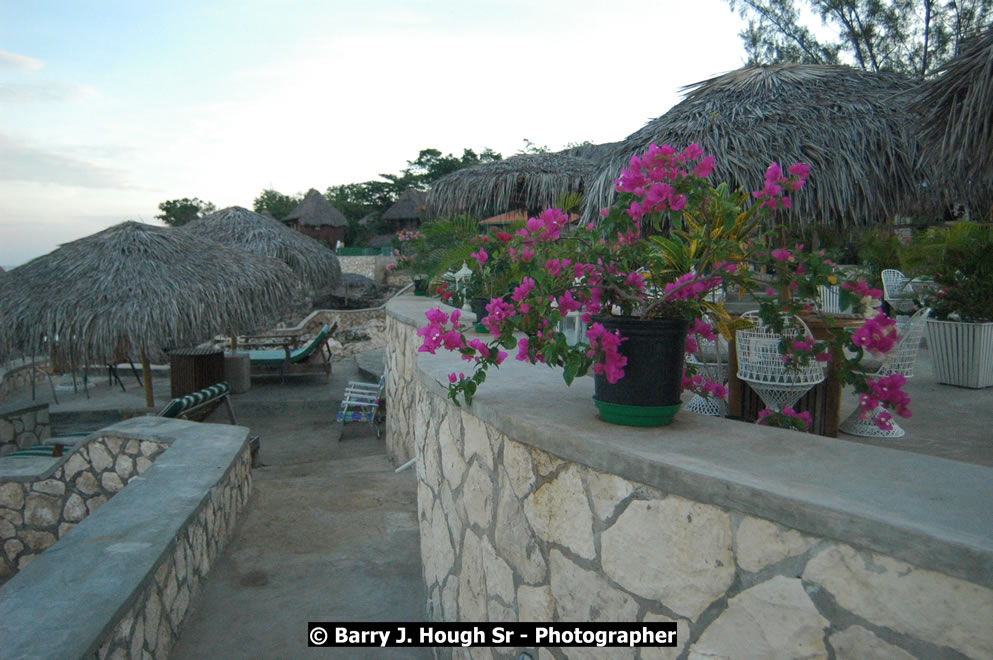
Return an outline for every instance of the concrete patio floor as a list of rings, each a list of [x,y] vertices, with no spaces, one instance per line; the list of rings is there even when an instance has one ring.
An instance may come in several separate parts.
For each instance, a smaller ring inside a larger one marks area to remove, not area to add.
[[[261,466],[253,471],[254,489],[245,519],[210,574],[171,655],[175,658],[297,657],[306,652],[307,621],[421,621],[424,617],[414,469],[395,474],[382,443],[366,425],[348,425],[340,443],[334,417],[345,383],[360,376],[358,361],[351,360],[336,364],[330,384],[320,378],[254,379],[251,391],[232,397],[238,423],[262,435]],[[898,421],[908,431],[905,438],[888,440],[840,436],[839,441],[860,442],[993,466],[993,389],[971,390],[936,384],[930,354],[923,348],[916,364],[917,376],[907,384],[914,417]],[[102,379],[87,398],[81,393],[59,392],[60,404],[51,407],[52,412],[79,410],[143,407],[143,395],[133,376],[122,371],[126,392]],[[430,657],[429,649],[326,649],[322,655],[347,658]],[[154,380],[158,404],[168,400],[168,375],[160,371]],[[374,355],[361,356],[366,379],[380,358]],[[847,393],[842,412],[845,417],[855,406],[855,396]],[[227,423],[225,412],[219,409],[208,422]],[[51,394],[39,387],[38,400],[50,400]]]

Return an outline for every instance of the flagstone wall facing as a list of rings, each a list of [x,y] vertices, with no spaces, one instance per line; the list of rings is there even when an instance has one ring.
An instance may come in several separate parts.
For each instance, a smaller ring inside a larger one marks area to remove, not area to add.
[[[36,445],[51,436],[51,429],[47,402],[35,405],[18,408],[14,410],[0,410],[0,457],[5,456],[15,451]]]
[[[125,487],[130,480],[142,474],[168,445],[162,443],[112,437],[98,437],[66,454],[63,460],[37,477],[0,479],[0,577],[9,577],[26,566],[42,552],[68,533],[77,524]]]
[[[519,419],[506,422],[522,434],[513,438],[446,398],[441,375],[419,368],[415,331],[419,321],[408,300],[405,308],[388,308],[388,396],[387,445],[396,462],[415,455],[427,619],[433,621],[575,621],[676,622],[678,646],[673,649],[512,648],[435,650],[439,658],[516,658],[524,650],[534,658],[766,658],[993,658],[993,590],[987,585],[926,568],[840,538],[814,534],[733,507],[704,502],[558,456],[533,445]],[[734,502],[734,484],[728,483],[729,499]]]

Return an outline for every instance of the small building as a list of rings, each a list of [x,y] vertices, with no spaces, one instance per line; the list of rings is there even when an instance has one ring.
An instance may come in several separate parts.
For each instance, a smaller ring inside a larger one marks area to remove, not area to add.
[[[396,202],[383,214],[382,219],[388,222],[392,231],[396,232],[406,228],[416,229],[421,223],[427,202],[427,191],[409,189],[400,194]]]
[[[348,225],[347,219],[318,191],[314,189],[310,189],[300,204],[282,220],[287,225],[325,244],[334,249],[338,241],[345,242],[345,230]]]

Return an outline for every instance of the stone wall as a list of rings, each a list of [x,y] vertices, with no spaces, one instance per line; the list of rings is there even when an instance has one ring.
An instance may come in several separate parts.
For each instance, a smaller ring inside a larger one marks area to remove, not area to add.
[[[4,401],[13,393],[30,388],[33,379],[36,386],[44,386],[46,375],[44,370],[47,366],[47,360],[24,365],[20,365],[0,371],[0,402]]]
[[[386,399],[388,403],[388,411],[385,429],[385,443],[388,455],[393,463],[399,465],[414,457],[414,444],[415,404],[418,385],[416,371],[417,343],[416,328],[389,315],[386,320],[387,343],[386,350]]]
[[[112,633],[100,644],[96,659],[144,660],[148,658],[167,660],[171,649],[178,637],[186,615],[210,569],[231,538],[251,492],[251,458],[246,444],[226,477],[213,488],[200,509],[176,538],[174,547],[167,551],[154,573],[154,577],[137,596],[135,604],[120,618]]]
[[[376,271],[375,267],[377,256],[373,255],[353,256],[345,256],[339,255],[338,258],[342,273],[354,273],[375,280]]]
[[[160,445],[170,447],[121,492],[87,516],[49,550],[41,554],[0,589],[0,632],[4,657],[36,657],[154,659],[166,660],[206,577],[233,534],[250,497],[252,482],[248,428],[151,417],[142,417],[115,424],[104,431],[110,439],[121,439],[123,450],[116,462],[136,448],[152,454]],[[26,499],[34,490],[21,490]],[[134,459],[136,473],[141,456]]]
[[[142,474],[166,447],[164,443],[112,437],[96,437],[81,447],[75,448],[42,474],[35,477],[0,477],[0,542],[0,578],[8,578],[37,558],[39,554],[65,536],[72,528],[122,489],[132,479]]]
[[[676,622],[679,645],[676,649],[611,650],[613,658],[730,658],[734,657],[889,658],[993,657],[993,590],[873,552],[812,535],[731,509],[701,503],[571,462],[510,439],[447,400],[421,389],[417,397],[415,429],[418,464],[418,510],[428,619],[438,621],[615,621]],[[552,654],[544,649],[534,657],[597,658],[593,649],[563,648]],[[492,654],[474,652],[471,657],[516,658],[521,649],[492,649]]]
[[[39,444],[43,440],[51,437],[51,428],[47,402],[26,407],[6,410],[0,410],[0,457],[5,456],[12,452]]]
[[[415,333],[430,302],[398,297],[388,308],[388,387],[387,446],[394,461],[416,455],[422,563],[429,621],[676,621],[676,649],[438,649],[438,657],[513,658],[522,650],[537,658],[715,658],[719,657],[818,658],[993,658],[993,579],[988,521],[991,469],[694,415],[663,431],[568,421],[589,414],[591,384],[578,382],[568,389],[551,370],[507,364],[492,374],[471,407],[456,407],[445,395],[445,375],[460,365],[456,357],[418,353]]]

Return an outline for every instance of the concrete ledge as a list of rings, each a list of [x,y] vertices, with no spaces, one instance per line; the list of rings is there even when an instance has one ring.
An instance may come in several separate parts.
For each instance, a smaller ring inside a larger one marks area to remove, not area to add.
[[[993,469],[907,452],[890,450],[839,440],[682,413],[673,425],[662,429],[640,429],[605,424],[594,414],[592,378],[582,378],[567,388],[559,371],[507,361],[499,370],[492,370],[469,410],[475,416],[515,440],[600,471],[649,485],[668,493],[770,519],[791,528],[879,552],[987,587],[993,587],[993,534],[989,514],[993,493]],[[447,395],[447,374],[467,369],[456,354],[418,354],[419,381],[431,392],[443,397]],[[403,296],[388,303],[387,315],[415,328],[426,324],[422,311],[438,303]]]
[[[248,428],[213,424],[209,425],[155,417],[143,417],[122,422],[102,431],[102,435],[172,444],[147,470],[16,575],[0,591],[0,631],[4,658],[90,657],[127,644],[154,657],[165,657],[202,575],[229,536],[250,489],[247,440]],[[149,609],[161,612],[166,624],[150,620]],[[136,615],[145,621],[141,631],[133,622]],[[185,593],[185,604],[180,605],[177,593]],[[160,639],[149,638],[148,630],[159,633]],[[191,528],[203,522],[203,533]],[[154,599],[156,607],[145,606]]]

